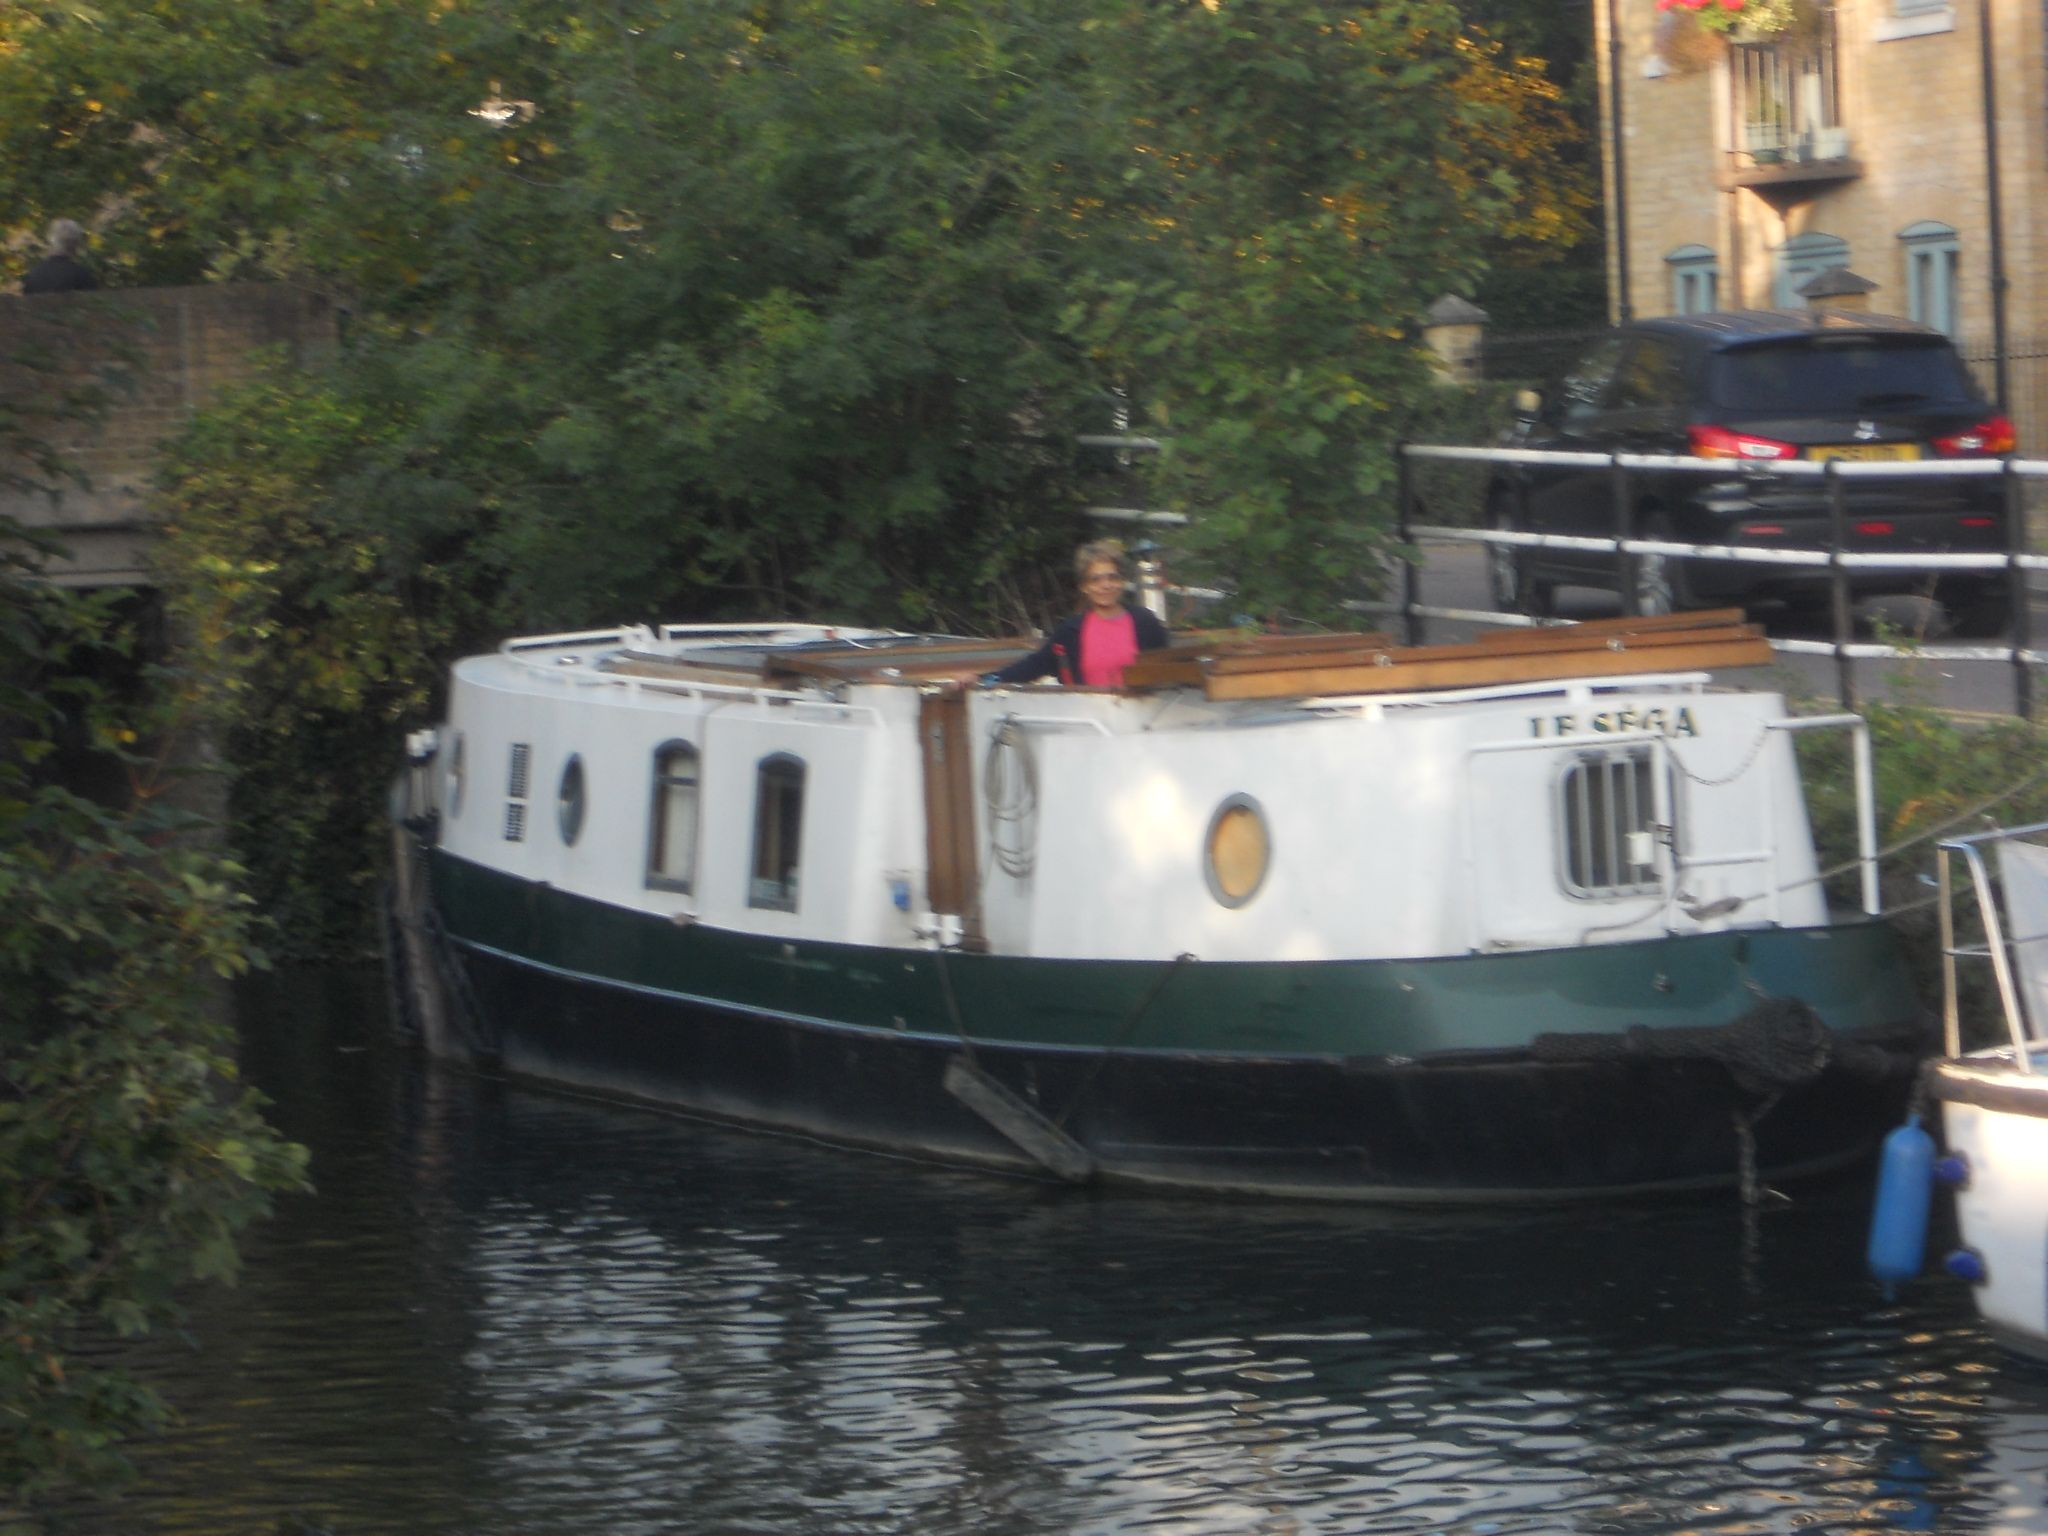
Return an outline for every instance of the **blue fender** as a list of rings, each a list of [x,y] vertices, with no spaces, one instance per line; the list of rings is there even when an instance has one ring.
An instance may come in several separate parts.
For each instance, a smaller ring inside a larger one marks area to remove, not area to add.
[[[1867,1266],[1889,1296],[1898,1283],[1918,1277],[1923,1267],[1933,1180],[1934,1142],[1916,1114],[1887,1136],[1883,1148],[1866,1254]]]

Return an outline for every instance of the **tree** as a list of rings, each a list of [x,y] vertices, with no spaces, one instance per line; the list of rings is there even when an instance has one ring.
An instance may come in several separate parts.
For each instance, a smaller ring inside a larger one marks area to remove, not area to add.
[[[15,1530],[44,1494],[116,1487],[125,1472],[121,1440],[162,1423],[169,1409],[150,1388],[115,1365],[104,1343],[175,1319],[181,1283],[233,1276],[237,1233],[266,1208],[270,1193],[302,1183],[304,1155],[262,1124],[259,1099],[237,1087],[216,985],[261,961],[237,870],[211,850],[195,818],[173,808],[168,770],[170,691],[138,703],[105,679],[134,669],[130,594],[65,592],[33,576],[55,546],[0,515],[0,910],[0,1160],[0,1504],[0,1528]],[[63,324],[11,327],[14,348],[0,363],[0,492],[50,491],[79,477],[52,437],[102,410],[128,359],[118,347],[100,366],[78,367]]]
[[[181,1283],[233,1277],[238,1231],[267,1208],[271,1193],[301,1184],[305,1155],[265,1127],[256,1095],[238,1088],[215,984],[256,963],[249,903],[234,889],[235,870],[195,840],[190,820],[167,807],[157,762],[137,754],[144,723],[109,712],[105,695],[88,680],[90,657],[121,647],[112,601],[29,584],[12,564],[0,573],[0,713],[13,727],[0,753],[0,902],[10,919],[0,931],[0,1226],[0,1526],[22,1518],[42,1494],[114,1487],[124,1471],[120,1440],[164,1421],[167,1405],[95,1346],[175,1319]],[[68,714],[98,752],[124,764],[134,791],[123,805],[100,805],[40,775]],[[11,563],[22,547],[18,530],[0,526],[0,551]]]
[[[1196,513],[1199,551],[1248,611],[1328,618],[1373,583],[1391,536],[1392,445],[1435,401],[1417,318],[1444,287],[1470,286],[1500,231],[1539,245],[1569,236],[1585,198],[1560,158],[1569,127],[1542,69],[1470,30],[1446,0],[930,0],[643,0],[603,7],[539,0],[179,4],[173,29],[167,0],[100,0],[90,9],[32,4],[0,36],[0,191],[39,220],[98,189],[113,196],[100,250],[138,278],[241,272],[326,284],[351,313],[347,352],[304,398],[316,420],[357,422],[312,459],[279,395],[233,403],[189,439],[164,495],[177,529],[173,568],[202,635],[294,634],[358,679],[390,678],[390,703],[427,694],[448,646],[509,629],[770,612],[959,629],[1023,628],[1069,603],[1064,556],[1084,530],[1085,474],[1072,440],[1121,420],[1172,439],[1149,496]],[[285,742],[330,695],[285,685],[290,666],[261,663],[224,702],[244,743]],[[380,704],[352,718],[364,741],[390,728]],[[410,658],[392,629],[357,620],[403,612]],[[365,818],[382,796],[356,783]]]

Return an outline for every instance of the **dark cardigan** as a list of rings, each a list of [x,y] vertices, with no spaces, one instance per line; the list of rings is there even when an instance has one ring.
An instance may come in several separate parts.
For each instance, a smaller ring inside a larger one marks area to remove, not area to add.
[[[1085,613],[1076,613],[1059,623],[1038,650],[982,677],[985,683],[1019,683],[1056,675],[1063,684],[1076,684],[1082,676],[1082,641]],[[1165,647],[1170,643],[1169,631],[1151,611],[1125,602],[1124,609],[1132,616],[1137,647],[1140,653]]]

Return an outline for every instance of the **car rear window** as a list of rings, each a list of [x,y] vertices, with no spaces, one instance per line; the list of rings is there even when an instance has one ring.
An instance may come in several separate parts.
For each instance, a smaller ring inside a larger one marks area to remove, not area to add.
[[[1945,342],[1892,338],[1833,337],[1822,340],[1803,339],[1734,349],[1711,355],[1707,372],[1707,396],[1716,405],[1743,412],[1807,415],[1917,409],[1979,403],[1979,394],[1958,355]]]

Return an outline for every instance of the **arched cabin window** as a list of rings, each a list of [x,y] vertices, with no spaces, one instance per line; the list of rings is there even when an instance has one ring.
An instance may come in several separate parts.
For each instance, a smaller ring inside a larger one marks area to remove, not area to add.
[[[649,887],[688,893],[693,891],[699,831],[700,757],[695,745],[678,740],[663,743],[654,754],[649,852],[646,883]]]
[[[795,756],[777,753],[761,760],[757,769],[753,862],[748,903],[750,907],[791,912],[797,911],[806,765]]]

